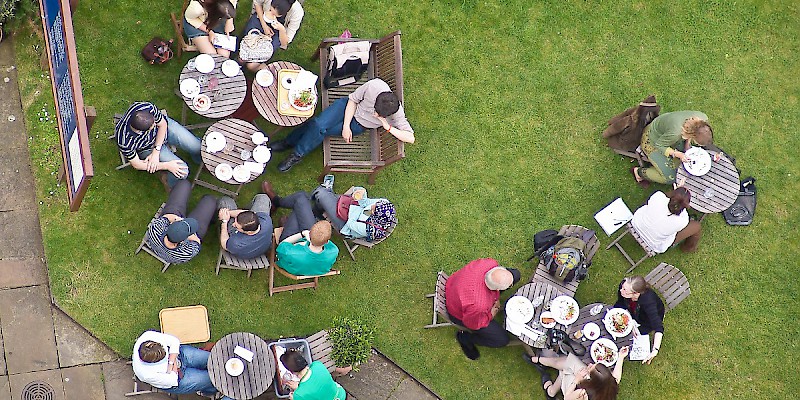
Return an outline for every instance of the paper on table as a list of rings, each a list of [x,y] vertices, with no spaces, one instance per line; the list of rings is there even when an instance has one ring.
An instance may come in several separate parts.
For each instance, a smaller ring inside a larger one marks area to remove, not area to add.
[[[525,325],[517,323],[508,318],[506,318],[506,330],[510,333],[514,335],[518,336],[521,334],[522,330]]]
[[[249,161],[248,161],[244,163],[245,168],[246,168],[250,171],[258,175],[259,175],[264,172],[265,165],[266,164]]]
[[[240,346],[236,346],[233,353],[241,357],[249,362],[252,362],[254,356],[253,352],[244,348]]]
[[[311,88],[315,86],[318,78],[318,76],[311,72],[306,70],[301,70],[298,74],[293,83],[291,88],[298,89],[306,89]]]
[[[237,46],[236,36],[225,35],[221,34],[214,35],[214,39],[212,44],[216,47],[225,49],[231,51],[235,51]]]
[[[607,235],[609,236],[632,219],[633,218],[633,214],[621,198],[617,198],[594,215],[595,219]]]
[[[633,344],[630,350],[629,357],[630,361],[638,361],[645,360],[650,353],[650,344],[649,335],[639,335],[633,338]]]

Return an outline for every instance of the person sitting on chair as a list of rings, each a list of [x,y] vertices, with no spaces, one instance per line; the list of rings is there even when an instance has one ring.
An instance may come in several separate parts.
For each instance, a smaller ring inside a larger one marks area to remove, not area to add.
[[[388,84],[382,80],[376,78],[365,83],[348,96],[336,100],[315,117],[293,131],[284,139],[273,144],[272,151],[279,152],[294,148],[292,153],[277,166],[280,171],[285,172],[301,161],[303,157],[322,144],[326,136],[342,136],[346,142],[350,142],[353,135],[358,135],[369,129],[381,127],[401,141],[414,144],[415,139],[413,130],[406,117],[398,98],[391,90]]]
[[[168,117],[151,102],[135,102],[127,111],[115,126],[115,135],[120,152],[130,163],[133,168],[151,173],[158,171],[165,171],[169,172],[164,183],[167,188],[172,188],[179,180],[186,179],[189,174],[189,169],[186,163],[173,153],[167,145],[173,145],[189,153],[195,163],[200,164],[201,140],[180,124]]]
[[[243,37],[249,34],[251,30],[256,29],[262,34],[270,36],[272,40],[273,56],[281,49],[285,50],[293,40],[299,28],[304,16],[304,11],[302,6],[298,0],[253,0],[252,14],[243,31]],[[252,71],[257,71],[266,67],[266,63],[252,62],[246,62],[246,67]]]
[[[702,234],[700,221],[691,220],[686,209],[689,207],[691,193],[687,189],[678,185],[675,190],[666,194],[660,191],[653,193],[646,204],[636,210],[631,223],[648,247],[657,253],[665,253],[670,247],[680,244],[681,251],[692,252],[696,250]]]
[[[267,194],[260,193],[255,195],[249,209],[238,209],[234,199],[224,196],[218,201],[218,217],[221,223],[220,243],[222,248],[234,256],[243,259],[249,259],[256,258],[266,253],[272,244],[273,226],[270,215],[271,201]]]
[[[647,168],[633,167],[632,172],[636,181],[643,187],[647,187],[650,182],[665,184],[674,183],[676,176],[676,172],[680,162],[686,161],[687,157],[684,152],[694,145],[701,146],[708,146],[713,144],[713,131],[707,121],[708,117],[704,113],[696,111],[679,111],[662,114],[653,120],[644,130],[641,140],[641,148],[647,155],[652,166]]]
[[[541,381],[547,400],[554,400],[557,393],[561,391],[564,396],[564,400],[613,400],[617,398],[623,370],[623,362],[629,351],[629,347],[625,346],[620,349],[613,371],[603,364],[599,363],[586,365],[578,357],[571,353],[567,356],[541,357],[537,354],[533,357],[523,354],[526,361],[534,365],[541,372]],[[558,369],[558,377],[553,381],[546,367]]]
[[[643,335],[654,332],[652,352],[641,362],[644,364],[650,364],[653,359],[658,353],[663,339],[664,329],[663,321],[665,314],[665,307],[663,302],[643,277],[636,275],[624,279],[620,282],[618,292],[618,298],[614,306],[616,308],[622,308],[628,310],[632,316],[639,324],[638,333]]]
[[[139,380],[161,390],[174,394],[186,394],[198,392],[208,396],[217,394],[217,390],[211,382],[208,371],[208,365],[209,352],[189,345],[181,345],[178,337],[155,331],[146,331],[137,340],[133,348],[132,365],[134,373]],[[223,400],[232,400],[227,397],[222,397]]]
[[[204,195],[195,208],[186,216],[188,199],[191,193],[192,186],[187,180],[182,180],[172,190],[160,216],[152,221],[148,228],[146,241],[151,250],[167,263],[184,263],[189,261],[198,254],[201,248],[201,240],[205,235],[216,210],[217,199],[211,195]]]
[[[310,195],[318,210],[324,212],[335,229],[348,238],[363,239],[372,242],[378,241],[388,236],[392,229],[397,223],[396,211],[394,205],[388,200],[384,198],[371,199],[367,197],[366,190],[362,187],[353,187],[342,195],[338,195],[333,192],[333,175],[328,175],[325,182],[316,188]],[[339,201],[342,196],[349,196],[349,206],[341,210]]]
[[[280,356],[280,362],[300,380],[298,381],[290,380],[285,383],[292,391],[289,399],[296,400],[346,400],[346,393],[342,386],[335,382],[327,369],[323,363],[319,361],[313,361],[309,366],[308,362],[300,351],[294,351],[290,350]]]
[[[500,309],[500,292],[506,290],[519,281],[521,274],[517,269],[501,267],[496,260],[489,258],[484,258],[472,261],[451,275],[447,281],[445,289],[446,304],[448,317],[454,324],[466,327],[473,332],[467,332],[462,330],[457,332],[456,338],[466,356],[473,360],[477,359],[480,355],[476,345],[499,348],[506,346],[510,341],[505,329],[494,318]]]
[[[236,4],[238,0],[191,0],[185,11],[183,22],[184,32],[201,53],[230,57],[230,51],[223,48],[217,48],[213,45],[215,34],[230,35],[234,30],[234,18],[236,14]]]
[[[307,192],[301,191],[285,197],[281,197],[276,194],[270,182],[266,180],[262,182],[262,191],[267,194],[277,207],[293,209],[291,214],[286,218],[276,251],[277,256],[281,268],[294,275],[321,275],[330,271],[338,256],[339,248],[330,240],[332,231],[331,224],[327,221],[316,221]]]

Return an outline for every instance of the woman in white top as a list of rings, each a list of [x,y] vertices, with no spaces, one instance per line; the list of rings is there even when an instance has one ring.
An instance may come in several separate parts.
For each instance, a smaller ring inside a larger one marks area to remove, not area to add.
[[[666,194],[660,191],[653,193],[647,203],[638,209],[634,214],[632,224],[647,245],[657,253],[664,253],[672,246],[680,243],[681,250],[685,252],[692,252],[696,250],[701,236],[701,227],[699,222],[690,219],[686,210],[690,202],[690,192],[682,186],[678,186],[671,192]]]
[[[230,57],[230,51],[222,48],[216,48],[213,44],[215,35],[218,34],[230,35],[234,28],[234,18],[236,14],[235,8],[238,0],[192,0],[188,5],[184,14],[184,31],[188,37],[201,53],[210,54],[217,54],[226,57]]]
[[[299,0],[253,0],[252,14],[245,27],[242,33],[243,37],[249,33],[252,29],[256,29],[262,34],[272,37],[273,55],[280,49],[285,50],[293,40],[299,28],[304,16],[304,10]],[[266,67],[266,63],[250,62],[245,65],[252,71],[257,71]]]

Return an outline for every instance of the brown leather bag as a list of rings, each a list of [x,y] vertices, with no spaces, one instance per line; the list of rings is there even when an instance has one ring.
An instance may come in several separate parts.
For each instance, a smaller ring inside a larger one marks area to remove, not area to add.
[[[171,48],[173,43],[173,39],[166,41],[160,37],[153,37],[144,47],[141,52],[142,57],[149,63],[152,65],[157,64],[163,64],[173,58],[174,54]]]
[[[357,201],[353,199],[353,197],[349,195],[341,195],[337,201],[337,217],[342,220],[347,221],[349,212],[349,207],[354,204],[357,204]]]

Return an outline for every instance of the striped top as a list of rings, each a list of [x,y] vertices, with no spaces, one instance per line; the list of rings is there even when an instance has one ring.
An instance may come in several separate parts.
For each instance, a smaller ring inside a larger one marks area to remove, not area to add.
[[[167,262],[172,263],[184,263],[189,261],[199,253],[201,247],[200,243],[188,239],[179,243],[175,249],[168,249],[163,241],[170,223],[168,219],[164,217],[159,217],[152,222],[148,228],[147,237],[148,244],[151,250],[161,258]]]
[[[123,155],[129,160],[133,159],[137,156],[137,152],[149,149],[154,147],[158,129],[157,124],[161,122],[164,118],[160,110],[153,104],[149,102],[135,102],[128,110],[120,121],[115,125],[115,130],[118,146]],[[139,111],[146,111],[153,115],[155,124],[150,130],[140,133],[135,132],[130,128],[129,123],[132,116]]]

